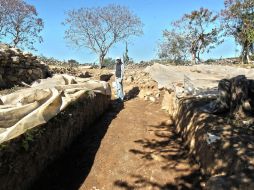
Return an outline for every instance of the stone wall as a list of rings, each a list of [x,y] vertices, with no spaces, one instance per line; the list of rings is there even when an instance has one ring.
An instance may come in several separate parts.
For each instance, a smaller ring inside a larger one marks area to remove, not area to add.
[[[79,100],[68,107],[62,112],[52,119],[46,124],[35,128],[20,136],[8,142],[6,142],[0,146],[0,190],[22,190],[29,189],[30,185],[39,177],[41,173],[46,167],[49,164],[63,153],[66,148],[70,145],[77,136],[86,131],[91,127],[93,127],[92,123],[105,112],[109,105],[110,101],[110,96],[106,96],[101,94],[97,94],[94,96],[88,94],[88,95],[81,97]]]
[[[185,144],[189,149],[190,155],[194,156],[200,165],[201,171],[207,178],[205,185],[205,189],[210,190],[238,189],[241,190],[254,190],[254,169],[253,165],[254,145],[253,139],[254,133],[253,126],[243,122],[231,118],[224,115],[219,115],[209,114],[202,111],[205,105],[212,100],[208,98],[187,98],[179,101],[177,106],[178,108],[174,119],[175,119],[176,130],[181,136]]]
[[[22,81],[23,82],[29,84],[38,79],[47,78],[49,75],[48,68],[46,65],[42,64],[38,61],[36,56],[34,56],[30,53],[26,53],[16,48],[12,48],[9,46],[5,44],[0,44],[0,88],[8,88],[12,87],[16,85],[20,85]]]

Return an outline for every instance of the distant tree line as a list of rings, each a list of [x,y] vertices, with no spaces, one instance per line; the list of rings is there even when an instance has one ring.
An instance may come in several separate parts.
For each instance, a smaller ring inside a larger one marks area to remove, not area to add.
[[[0,0],[0,42],[4,42],[9,44],[15,47],[31,49],[34,49],[34,42],[42,42],[42,38],[40,34],[44,26],[42,19],[38,17],[38,14],[35,7],[29,4],[22,0]]]
[[[47,57],[43,55],[40,55],[36,57],[41,61],[48,65],[57,66],[72,67],[76,67],[80,65],[80,64],[77,60],[73,59],[65,60],[62,61],[52,57]]]
[[[200,55],[205,52],[208,52],[223,42],[225,37],[233,37],[236,43],[242,47],[241,56],[242,63],[250,63],[251,57],[254,53],[254,0],[225,0],[224,2],[225,8],[218,13],[217,14],[205,8],[201,8],[183,16],[180,20],[173,22],[170,30],[163,30],[163,39],[159,46],[159,57],[163,59],[170,59],[177,63],[183,62],[190,57],[193,64],[200,62]]]
[[[201,8],[185,15],[171,24],[171,28],[163,31],[163,39],[159,46],[159,57],[162,59],[169,59],[176,63],[181,63],[190,59],[195,64],[201,61],[201,54],[208,52],[215,48],[224,41],[225,37],[233,37],[235,41],[241,48],[241,56],[242,63],[249,63],[254,53],[254,0],[224,0],[225,7],[217,14],[206,8]],[[126,42],[126,48],[123,57],[125,63],[131,62],[128,53],[127,41],[134,36],[139,36],[143,34],[143,24],[140,18],[126,7],[114,4],[111,4],[103,7],[83,8],[75,9],[68,11],[64,22],[62,23],[66,26],[65,37],[68,43],[77,48],[88,48],[94,53],[98,55],[100,67],[113,64],[114,60],[106,57],[112,47],[119,42]],[[0,0],[0,42],[8,43],[14,47],[33,49],[36,42],[42,42],[41,32],[44,26],[43,20],[39,17],[35,7],[27,3],[23,0]]]

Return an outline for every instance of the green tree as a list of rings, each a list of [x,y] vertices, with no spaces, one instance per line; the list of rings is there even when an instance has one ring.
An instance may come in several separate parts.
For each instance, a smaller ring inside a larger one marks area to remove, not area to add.
[[[73,59],[68,60],[67,62],[70,67],[74,67],[79,65],[79,62]]]
[[[242,48],[241,56],[243,64],[248,63],[250,60],[250,54],[253,53],[254,33],[254,1],[252,0],[224,0],[225,8],[221,13],[223,19],[222,20],[222,25],[225,30],[224,36],[231,36],[235,38],[235,40]]]
[[[171,61],[172,61],[175,63],[181,63],[185,61],[186,61],[188,52],[187,44],[185,38],[180,34],[179,34],[173,30],[172,31],[166,30],[164,30],[163,33],[163,39],[162,43],[159,44],[159,58],[161,59],[165,59]]]
[[[216,15],[211,11],[205,8],[201,8],[198,10],[193,11],[189,14],[186,14],[179,20],[173,23],[174,28],[176,32],[184,38],[187,44],[187,47],[189,47],[189,50],[188,50],[191,55],[192,59],[192,63],[196,64],[196,60],[200,61],[200,54],[205,53],[203,52],[208,52],[222,42],[222,40],[220,40],[220,34],[221,30],[219,26],[218,19],[218,15]]]

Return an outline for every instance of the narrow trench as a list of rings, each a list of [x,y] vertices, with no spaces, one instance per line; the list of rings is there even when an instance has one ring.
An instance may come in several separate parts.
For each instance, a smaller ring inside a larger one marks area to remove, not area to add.
[[[80,186],[86,178],[89,173],[94,161],[95,155],[100,146],[101,141],[106,133],[111,121],[113,120],[121,109],[121,106],[116,106],[114,101],[112,101],[110,106],[106,113],[86,131],[79,136],[66,150],[59,158],[51,163],[44,171],[39,178],[35,181],[30,190],[68,190],[72,190],[79,189]]]
[[[55,161],[47,168],[33,185],[30,189],[43,190],[75,190],[79,189],[88,190],[101,190],[122,189],[126,190],[143,189],[165,190],[178,189],[201,189],[200,185],[203,179],[198,166],[188,155],[187,151],[184,147],[180,137],[174,133],[174,126],[166,125],[164,121],[169,117],[161,110],[159,104],[152,104],[138,99],[134,99],[124,103],[124,105],[112,102],[110,109],[87,131],[80,135],[72,145],[68,148],[64,154]]]

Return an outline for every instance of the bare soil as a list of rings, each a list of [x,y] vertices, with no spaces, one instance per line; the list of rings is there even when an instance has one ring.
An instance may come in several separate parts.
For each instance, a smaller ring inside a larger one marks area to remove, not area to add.
[[[31,189],[64,190],[115,190],[122,189],[127,190],[142,189],[146,190],[187,189],[201,189],[201,185],[202,178],[198,166],[189,158],[180,138],[174,132],[174,128],[168,120],[168,116],[161,110],[159,104],[151,103],[137,99],[133,99],[126,102],[122,105],[112,101],[112,107],[89,131],[79,137],[73,144],[70,149],[48,168],[34,185]]]

